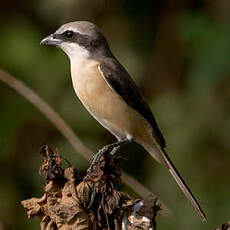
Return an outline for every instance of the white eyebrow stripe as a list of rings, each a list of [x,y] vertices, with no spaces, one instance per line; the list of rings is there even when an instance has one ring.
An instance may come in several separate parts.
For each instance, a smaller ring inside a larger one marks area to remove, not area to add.
[[[60,33],[62,33],[68,30],[70,30],[76,33],[83,34],[83,35],[87,35],[87,33],[81,32],[75,28],[74,27],[66,26],[64,27],[62,27],[55,32]]]
[[[80,33],[79,30],[75,29],[77,28],[68,27],[64,30],[67,31],[65,30],[70,30],[76,33]]]

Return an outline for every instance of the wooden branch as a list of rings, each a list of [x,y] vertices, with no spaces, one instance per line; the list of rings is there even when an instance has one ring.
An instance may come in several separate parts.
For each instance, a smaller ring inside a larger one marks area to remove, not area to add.
[[[37,216],[41,218],[41,230],[55,230],[53,229],[68,230],[72,229],[81,230],[89,229],[94,230],[132,230],[141,229],[145,230],[149,229],[156,230],[155,218],[161,206],[157,204],[157,198],[151,195],[142,200],[134,200],[127,194],[120,191],[121,173],[117,166],[117,159],[111,156],[108,149],[104,148],[98,152],[84,178],[80,179],[77,171],[74,167],[70,166],[64,169],[62,165],[62,159],[58,153],[53,151],[46,145],[41,148],[41,154],[44,158],[41,166],[39,170],[40,175],[45,179],[46,183],[44,190],[44,195],[40,198],[31,198],[21,202],[27,213],[29,219]]]

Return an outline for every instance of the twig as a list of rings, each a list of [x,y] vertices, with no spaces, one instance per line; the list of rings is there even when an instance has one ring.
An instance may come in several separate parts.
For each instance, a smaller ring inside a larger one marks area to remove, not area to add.
[[[54,125],[71,144],[77,152],[79,152],[86,160],[90,161],[92,157],[92,151],[86,147],[76,135],[74,132],[60,116],[57,112],[52,109],[48,104],[31,89],[27,86],[20,80],[14,77],[8,73],[0,69],[0,80],[2,81],[12,88],[21,95],[25,98],[38,109],[41,113],[45,115],[48,120]]]

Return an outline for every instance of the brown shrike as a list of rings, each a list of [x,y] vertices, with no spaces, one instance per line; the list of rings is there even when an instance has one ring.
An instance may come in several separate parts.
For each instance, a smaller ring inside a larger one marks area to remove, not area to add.
[[[155,160],[167,168],[175,180],[202,220],[206,220],[205,215],[189,188],[187,186],[165,151],[166,144],[163,136],[150,109],[143,96],[126,70],[113,55],[105,38],[97,26],[92,23],[84,21],[67,23],[63,25],[54,33],[41,40],[41,44],[48,45],[54,45],[62,49],[70,58],[72,82],[75,91],[82,103],[93,117],[104,127],[108,130],[118,139],[117,146],[134,141],[144,147]],[[118,150],[115,147],[114,151]]]

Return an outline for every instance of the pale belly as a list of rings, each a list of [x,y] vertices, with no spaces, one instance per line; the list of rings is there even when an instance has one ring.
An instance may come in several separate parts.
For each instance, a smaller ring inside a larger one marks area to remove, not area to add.
[[[101,74],[98,69],[98,64],[94,61],[86,61],[81,63],[81,69],[74,65],[74,69],[72,68],[71,72],[74,89],[82,103],[93,117],[103,126],[119,139],[129,138],[133,138],[137,140],[137,142],[142,141],[136,139],[141,139],[146,138],[150,135],[151,131],[148,122],[141,117],[137,112],[127,105],[127,103],[112,89],[110,87],[103,78]]]

